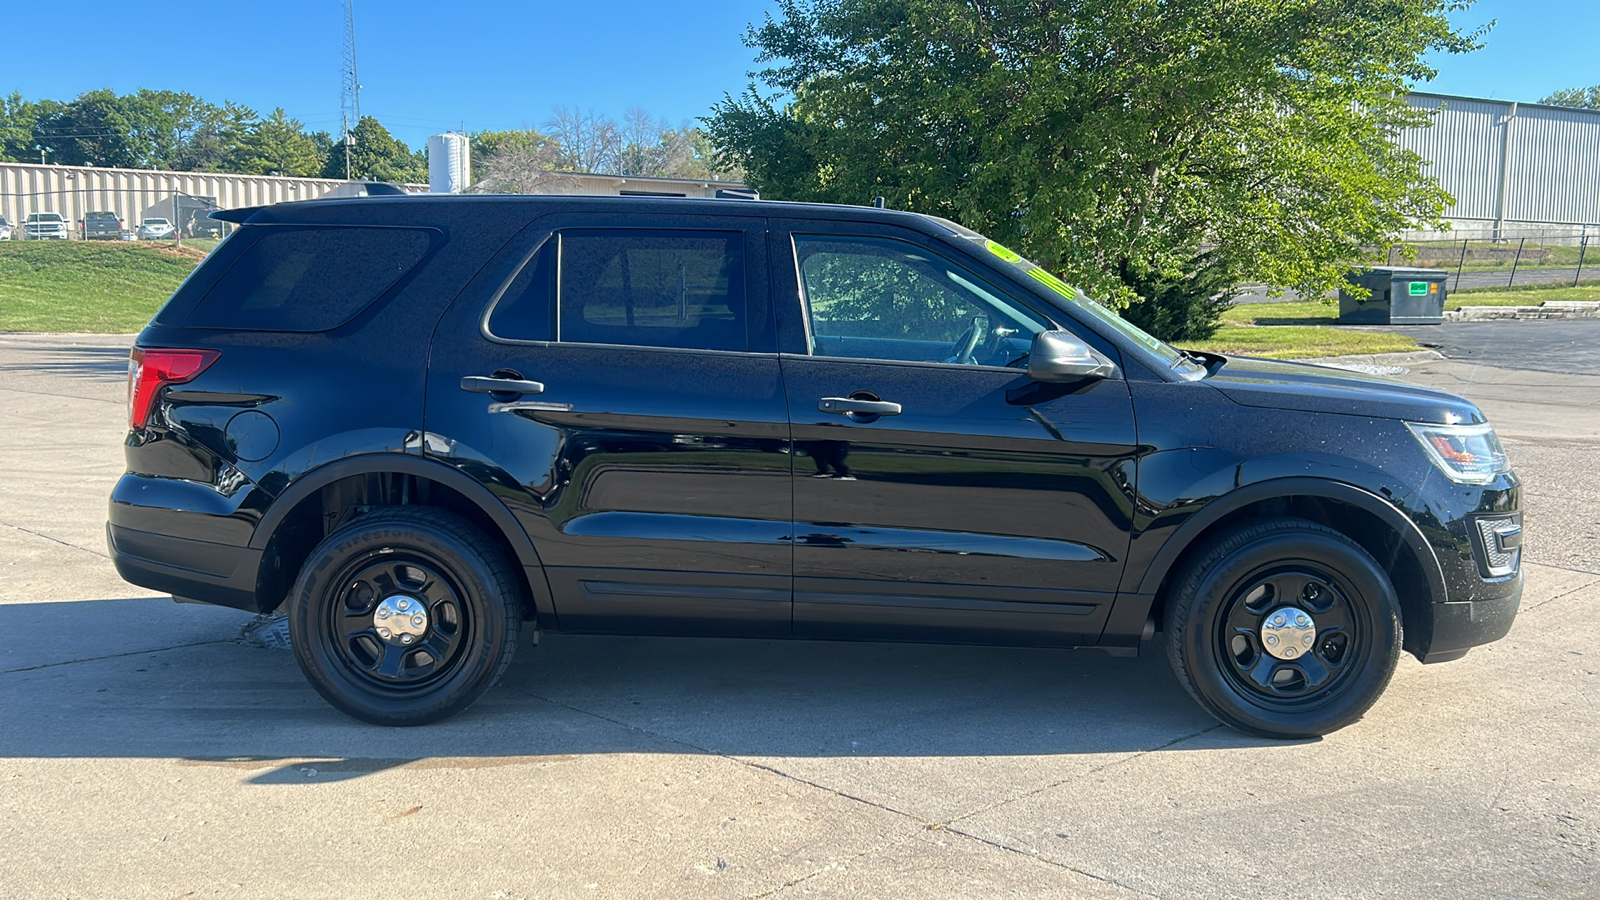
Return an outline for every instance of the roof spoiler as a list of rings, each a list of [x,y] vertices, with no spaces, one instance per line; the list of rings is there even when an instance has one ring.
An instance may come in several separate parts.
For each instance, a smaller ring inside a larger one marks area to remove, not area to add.
[[[213,210],[208,214],[208,218],[236,224],[243,224],[255,213],[265,207],[259,206],[230,209],[223,209]]]
[[[236,224],[244,224],[257,212],[267,207],[265,205],[222,210],[214,210],[207,214],[209,218]],[[356,182],[362,186],[362,192],[354,196],[376,197],[381,196],[410,196],[404,189],[394,184],[383,182]]]

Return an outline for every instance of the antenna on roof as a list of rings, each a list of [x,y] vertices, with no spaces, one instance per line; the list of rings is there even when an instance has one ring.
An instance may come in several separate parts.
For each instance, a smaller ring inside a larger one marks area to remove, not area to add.
[[[885,199],[882,195],[874,197],[872,204],[873,208],[880,209],[885,209]]]

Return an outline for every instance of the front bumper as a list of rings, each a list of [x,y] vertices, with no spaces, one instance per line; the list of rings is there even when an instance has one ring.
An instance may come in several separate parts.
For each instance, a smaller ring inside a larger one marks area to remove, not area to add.
[[[1420,526],[1435,555],[1443,579],[1444,595],[1433,597],[1426,622],[1407,622],[1407,647],[1425,664],[1458,659],[1473,647],[1499,640],[1509,632],[1519,607],[1524,585],[1520,548],[1516,552],[1509,575],[1494,568],[1479,520],[1521,522],[1520,483],[1509,471],[1487,485],[1467,485],[1452,482],[1433,472],[1418,495],[1426,500],[1407,510]]]
[[[1504,581],[1502,595],[1494,597],[1467,601],[1432,604],[1431,640],[1426,651],[1419,657],[1424,664],[1450,661],[1462,657],[1473,647],[1495,641],[1505,636],[1513,624],[1523,592],[1523,575],[1520,569],[1514,576]]]

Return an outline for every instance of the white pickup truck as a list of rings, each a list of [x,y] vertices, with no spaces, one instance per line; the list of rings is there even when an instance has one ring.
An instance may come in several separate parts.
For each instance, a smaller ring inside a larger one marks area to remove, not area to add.
[[[61,214],[50,212],[29,213],[23,225],[22,236],[24,240],[66,240],[70,238],[70,231]]]

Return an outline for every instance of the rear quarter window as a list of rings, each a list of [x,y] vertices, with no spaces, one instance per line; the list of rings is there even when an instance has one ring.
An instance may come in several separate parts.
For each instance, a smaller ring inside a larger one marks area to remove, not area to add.
[[[349,322],[394,287],[426,257],[440,234],[428,228],[249,226],[264,231],[242,252],[192,309],[184,323],[188,327],[299,332],[325,331]]]

